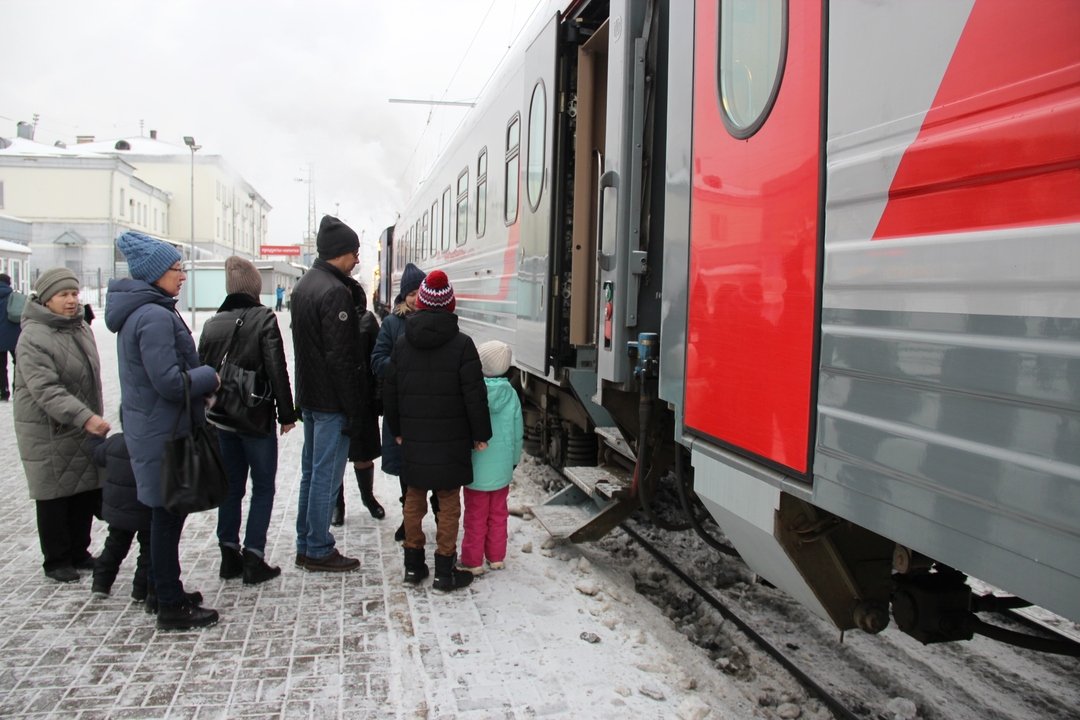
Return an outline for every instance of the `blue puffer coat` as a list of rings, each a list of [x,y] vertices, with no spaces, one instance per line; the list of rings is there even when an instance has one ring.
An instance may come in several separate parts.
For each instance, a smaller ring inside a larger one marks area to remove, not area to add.
[[[7,305],[9,298],[13,291],[12,287],[5,283],[0,283],[0,351],[14,352],[20,335],[20,325],[9,321],[7,317]]]
[[[205,424],[204,397],[217,390],[217,377],[213,367],[201,364],[191,332],[175,309],[176,300],[145,281],[126,278],[111,280],[108,287],[105,314],[106,327],[117,334],[118,363],[122,397],[121,410],[125,437],[137,483],[139,501],[152,508],[164,505],[161,490],[161,462],[166,441],[171,438],[175,426],[177,437],[190,435],[190,416],[199,424]],[[191,414],[183,409],[184,385],[182,374],[185,370],[190,378]]]
[[[473,483],[469,486],[471,490],[492,491],[501,489],[510,483],[514,467],[519,463],[523,442],[523,421],[521,404],[516,391],[505,377],[484,377],[493,434],[485,451],[472,451]]]
[[[405,318],[409,311],[404,301],[397,304],[392,312],[382,321],[371,357],[371,369],[381,383],[390,365],[391,354],[398,339],[405,331]],[[389,429],[384,416],[382,426],[381,468],[385,474],[401,475],[401,449]]]

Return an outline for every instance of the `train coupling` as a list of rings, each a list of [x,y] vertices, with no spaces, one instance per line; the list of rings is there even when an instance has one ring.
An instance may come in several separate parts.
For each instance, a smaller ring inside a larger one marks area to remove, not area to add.
[[[894,588],[892,596],[892,612],[900,629],[925,644],[971,639],[973,634],[972,592],[963,574],[951,571],[894,576]]]

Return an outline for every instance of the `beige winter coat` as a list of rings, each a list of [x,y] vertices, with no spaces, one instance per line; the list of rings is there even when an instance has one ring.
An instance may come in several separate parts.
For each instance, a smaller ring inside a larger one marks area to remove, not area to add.
[[[22,322],[22,331],[16,350],[13,402],[14,426],[20,454],[25,470],[31,500],[47,500],[64,497],[100,488],[102,469],[95,464],[84,443],[87,435],[82,426],[93,415],[103,413],[100,361],[92,332],[81,316],[69,318],[55,314],[34,299],[27,303]]]

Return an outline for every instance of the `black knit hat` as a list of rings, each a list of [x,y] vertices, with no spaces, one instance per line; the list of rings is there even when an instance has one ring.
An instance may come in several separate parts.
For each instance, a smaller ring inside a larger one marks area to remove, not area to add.
[[[356,233],[348,226],[337,218],[328,215],[323,217],[320,226],[317,236],[316,244],[319,257],[325,260],[336,258],[343,255],[357,252],[359,248],[359,239]]]

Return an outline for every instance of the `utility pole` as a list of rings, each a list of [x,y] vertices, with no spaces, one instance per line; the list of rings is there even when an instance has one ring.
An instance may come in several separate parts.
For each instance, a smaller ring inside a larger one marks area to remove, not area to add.
[[[306,183],[308,187],[308,199],[307,228],[304,239],[304,255],[309,259],[315,257],[315,243],[317,234],[316,227],[316,210],[313,177],[313,165],[309,163],[306,170],[306,177],[299,177],[294,179],[298,182]]]

